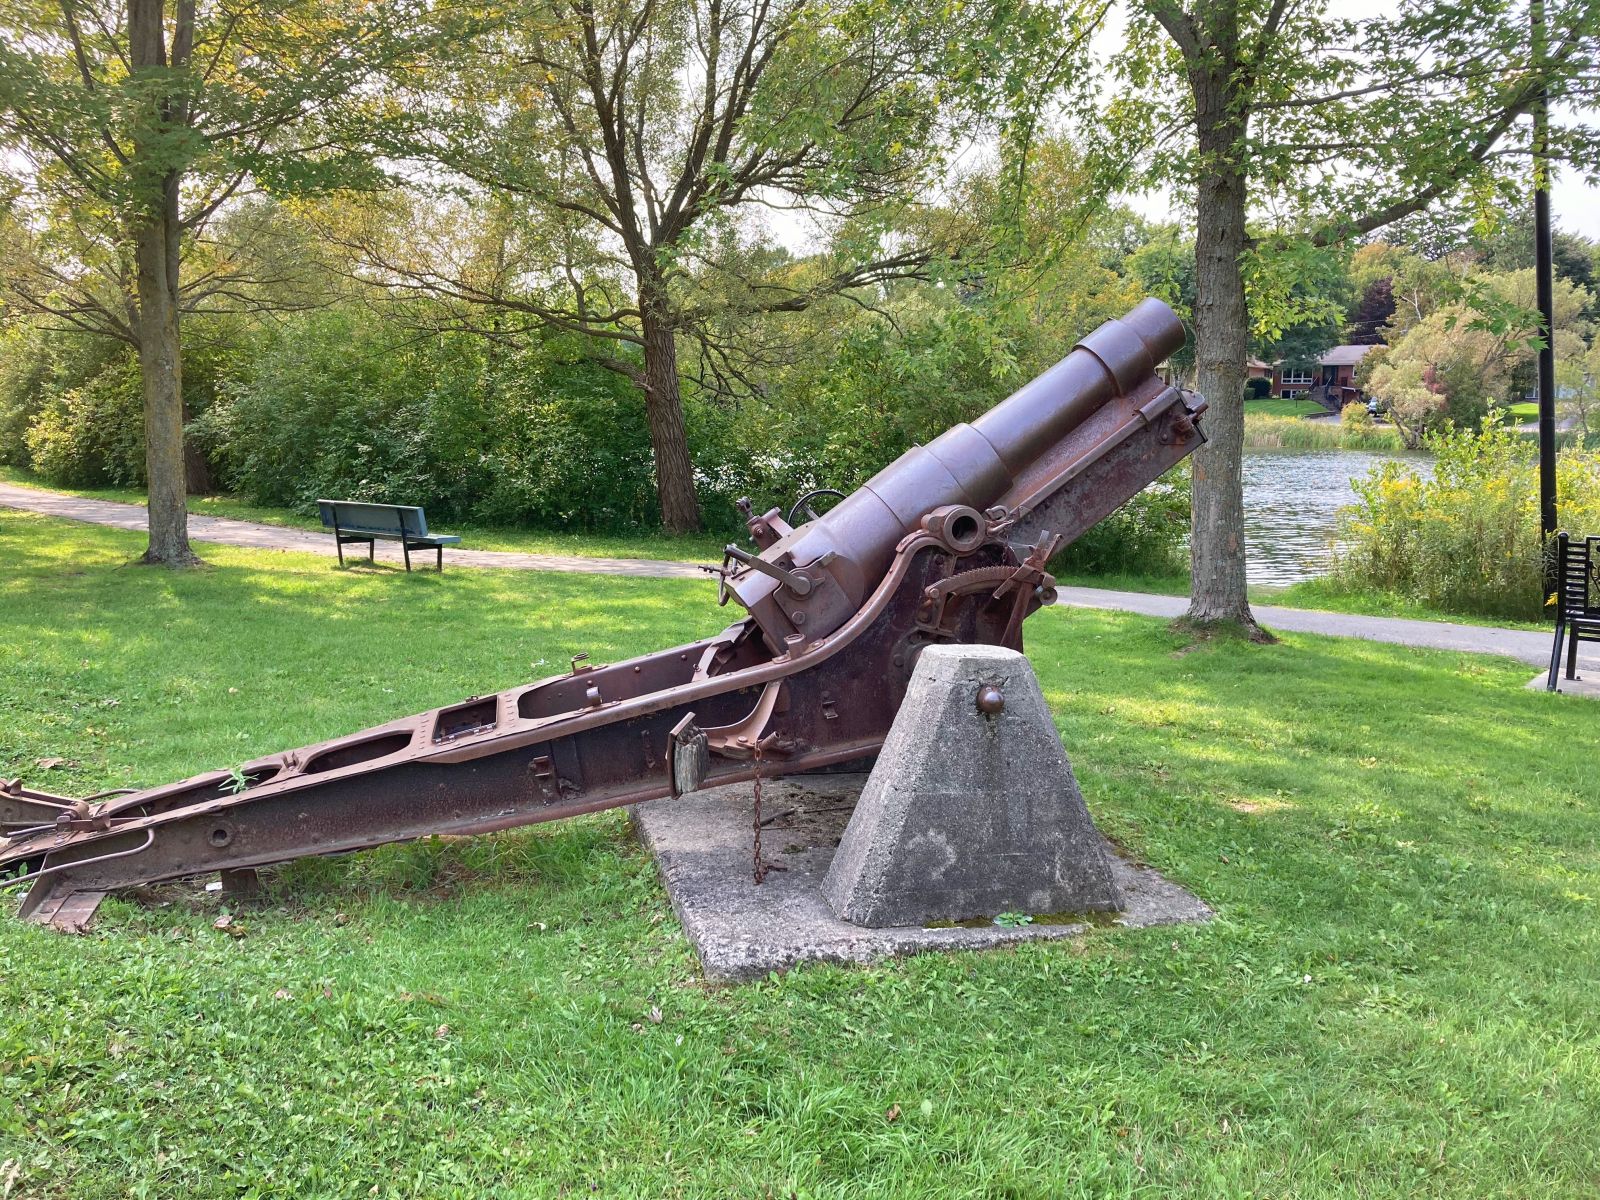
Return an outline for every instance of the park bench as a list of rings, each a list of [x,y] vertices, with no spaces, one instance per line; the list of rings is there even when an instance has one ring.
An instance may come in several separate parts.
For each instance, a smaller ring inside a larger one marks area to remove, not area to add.
[[[1579,641],[1600,642],[1600,536],[1590,536],[1574,541],[1564,532],[1557,535],[1556,551],[1557,557],[1556,627],[1546,690],[1556,690],[1564,640],[1567,648],[1566,679],[1576,679],[1576,660]]]
[[[411,570],[410,550],[435,548],[437,569],[442,573],[442,550],[444,546],[459,544],[459,536],[429,534],[424,510],[417,506],[402,506],[363,502],[318,500],[322,525],[334,533],[338,547],[339,564],[344,565],[343,544],[366,542],[369,547],[369,561],[375,561],[375,541],[379,539],[399,541],[402,545],[407,572]]]

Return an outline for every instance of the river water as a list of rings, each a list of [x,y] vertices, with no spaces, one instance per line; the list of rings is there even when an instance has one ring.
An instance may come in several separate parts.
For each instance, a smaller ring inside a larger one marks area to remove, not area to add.
[[[1348,450],[1248,450],[1243,457],[1244,499],[1248,554],[1247,575],[1250,583],[1282,587],[1327,572],[1339,508],[1355,502],[1352,480],[1364,478],[1374,466],[1392,459],[1425,466],[1432,460],[1430,455]]]

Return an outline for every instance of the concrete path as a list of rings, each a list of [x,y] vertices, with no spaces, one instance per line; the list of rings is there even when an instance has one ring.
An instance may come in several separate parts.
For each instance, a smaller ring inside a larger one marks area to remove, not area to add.
[[[1553,633],[1463,624],[1359,615],[1267,605],[1252,605],[1252,611],[1261,623],[1277,631],[1304,632],[1436,649],[1501,654],[1538,666],[1548,666]],[[1060,603],[1069,606],[1118,610],[1174,619],[1186,611],[1188,600],[1184,597],[1062,586]],[[1587,643],[1578,661],[1600,669],[1600,656],[1589,654]]]
[[[1313,633],[1427,648],[1506,655],[1537,666],[1548,665],[1552,634],[1463,624],[1356,615],[1264,605],[1253,608],[1259,621],[1276,630]],[[603,574],[655,578],[709,578],[692,563],[455,549],[446,551],[448,565]],[[57,517],[139,531],[146,527],[145,509],[139,505],[69,496],[0,482],[0,505]],[[190,531],[194,539],[255,549],[296,551],[335,557],[335,548],[327,533],[191,514]],[[1076,587],[1062,587],[1061,605],[1116,610],[1167,618],[1182,615],[1188,602],[1182,597]],[[1600,673],[1600,651],[1590,652],[1591,643],[1584,645],[1579,664]],[[393,543],[378,542],[379,560],[400,563],[402,554]],[[426,561],[427,552],[413,556]]]
[[[647,577],[682,577],[709,578],[693,564],[668,561],[598,558],[446,548],[446,565],[549,571],[561,571]],[[338,551],[329,533],[193,514],[189,518],[189,535],[197,540],[253,549],[294,551],[336,557]],[[147,529],[146,509],[141,505],[71,496],[0,482],[0,505],[61,518],[139,531]],[[397,564],[404,560],[398,544],[379,540],[376,545],[377,560]],[[414,567],[432,566],[433,552],[420,550],[412,554]],[[345,546],[346,557],[364,557],[365,546]]]

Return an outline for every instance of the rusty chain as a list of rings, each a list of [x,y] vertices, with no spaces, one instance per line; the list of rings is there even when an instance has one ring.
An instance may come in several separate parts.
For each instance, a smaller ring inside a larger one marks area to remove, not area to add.
[[[763,884],[766,874],[766,865],[763,860],[761,840],[762,820],[762,767],[763,757],[761,748],[758,743],[754,750],[755,774],[753,784],[754,797],[753,838],[753,878],[757,885]]]

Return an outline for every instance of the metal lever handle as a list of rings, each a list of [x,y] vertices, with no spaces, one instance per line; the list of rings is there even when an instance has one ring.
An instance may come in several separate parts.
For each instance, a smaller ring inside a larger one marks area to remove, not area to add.
[[[781,583],[797,596],[807,596],[813,589],[812,581],[800,573],[780,567],[744,550],[731,542],[725,548],[725,561],[732,559],[771,577]]]

